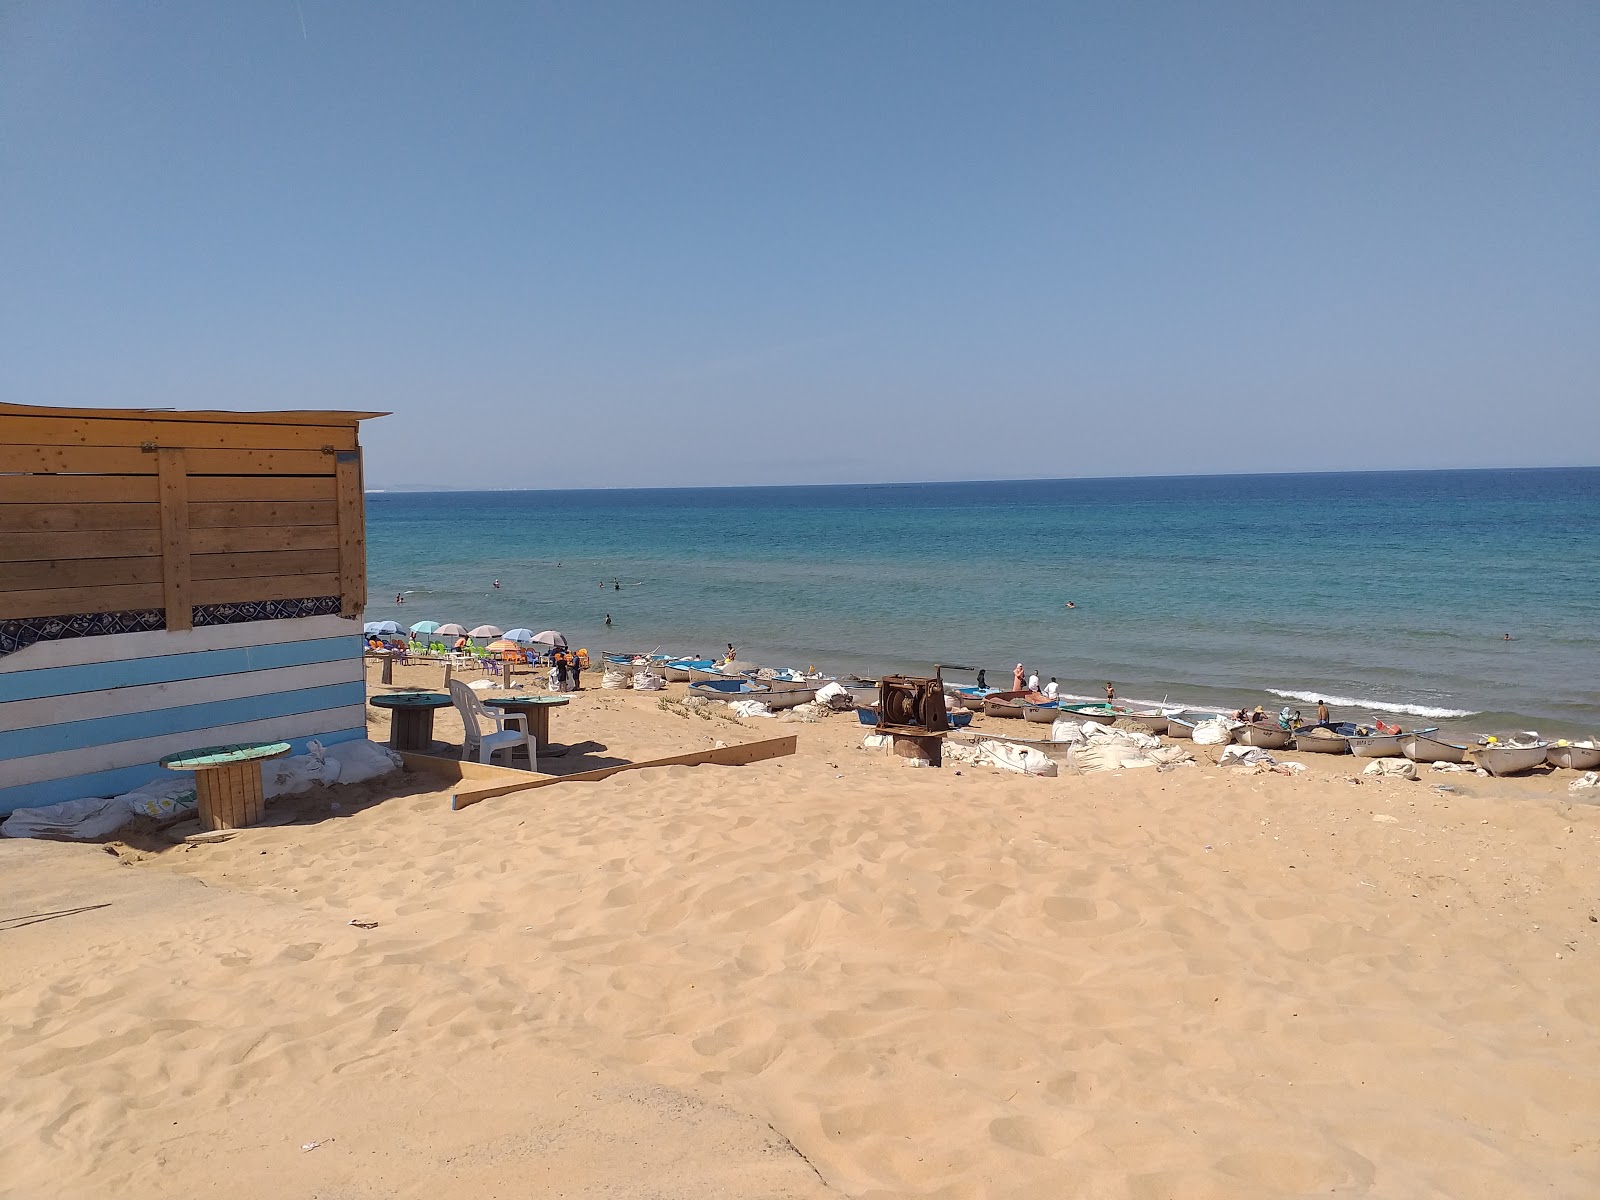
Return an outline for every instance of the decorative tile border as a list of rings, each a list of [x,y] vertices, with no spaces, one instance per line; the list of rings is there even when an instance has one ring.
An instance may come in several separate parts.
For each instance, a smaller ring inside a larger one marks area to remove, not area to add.
[[[7,620],[0,620],[0,657],[40,642],[138,632],[158,631],[165,628],[165,612],[161,609],[140,610]],[[339,596],[318,597],[197,606],[192,610],[194,627],[223,625],[278,619],[338,615],[342,609]]]

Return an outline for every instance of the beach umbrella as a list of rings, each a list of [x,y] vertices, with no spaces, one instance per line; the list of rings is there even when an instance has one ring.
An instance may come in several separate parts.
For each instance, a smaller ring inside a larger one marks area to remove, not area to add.
[[[410,627],[411,632],[425,635],[434,633],[440,630],[441,627],[439,623],[431,621],[422,621],[414,624]]]
[[[506,654],[520,654],[522,649],[518,644],[506,639],[498,639],[491,642],[484,648],[488,651]]]
[[[434,631],[437,634],[446,637],[456,637],[467,636],[467,630],[461,625],[454,623],[438,626]]]
[[[492,625],[484,624],[470,630],[468,636],[474,638],[499,638],[503,636],[502,630]]]
[[[396,622],[392,621],[370,622],[364,625],[364,634],[392,635],[402,632],[401,628]]]
[[[531,641],[561,649],[566,649],[569,644],[562,633],[552,630],[545,630],[532,636]]]
[[[524,643],[534,641],[534,633],[530,629],[524,628],[516,628],[505,633],[504,636],[507,640],[518,643]]]

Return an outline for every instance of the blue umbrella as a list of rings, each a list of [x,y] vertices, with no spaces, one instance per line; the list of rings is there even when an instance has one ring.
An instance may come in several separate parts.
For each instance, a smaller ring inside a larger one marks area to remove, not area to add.
[[[402,632],[401,627],[394,621],[368,622],[364,627],[364,634],[391,635]]]
[[[525,628],[518,628],[508,631],[502,635],[506,640],[519,643],[533,642],[535,636],[532,630]]]
[[[414,624],[410,627],[412,633],[427,634],[431,634],[437,631],[440,627],[440,623],[431,621],[422,621]]]

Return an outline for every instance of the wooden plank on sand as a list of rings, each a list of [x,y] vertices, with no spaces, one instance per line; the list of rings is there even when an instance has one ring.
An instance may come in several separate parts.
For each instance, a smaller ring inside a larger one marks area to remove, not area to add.
[[[524,773],[522,779],[497,782],[484,781],[480,786],[463,787],[452,796],[452,809],[459,810],[486,799],[565,783],[600,781],[623,772],[655,767],[708,765],[737,766],[795,754],[797,749],[797,734],[782,737],[722,747],[680,755],[613,766],[586,772],[557,776],[537,776]]]

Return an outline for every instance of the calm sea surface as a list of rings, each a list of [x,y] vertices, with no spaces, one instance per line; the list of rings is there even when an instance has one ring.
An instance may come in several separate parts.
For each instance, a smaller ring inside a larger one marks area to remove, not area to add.
[[[934,661],[982,666],[997,683],[1019,659],[1071,693],[1098,696],[1109,679],[1123,696],[1172,702],[1311,707],[1320,696],[1348,716],[1380,711],[1461,730],[1538,729],[1546,734],[1600,731],[1600,468],[719,489],[368,494],[370,618],[561,629],[574,644],[599,649],[717,653],[729,641],[757,665],[817,665],[836,672],[925,671]]]

